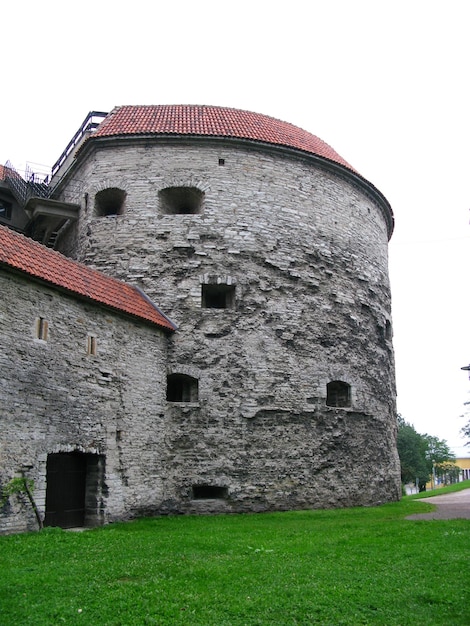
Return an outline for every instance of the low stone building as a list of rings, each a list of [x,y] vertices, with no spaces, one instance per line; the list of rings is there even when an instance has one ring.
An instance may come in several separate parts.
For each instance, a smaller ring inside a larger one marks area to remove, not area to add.
[[[42,243],[41,251],[68,265],[123,286],[135,285],[156,302],[176,325],[163,315],[155,322],[106,304],[15,271],[3,260],[11,302],[1,304],[8,322],[3,324],[8,350],[3,363],[6,431],[1,436],[0,480],[5,481],[24,463],[39,486],[38,500],[48,522],[53,463],[75,455],[88,469],[81,472],[86,494],[83,524],[95,524],[144,514],[253,511],[374,504],[400,498],[400,473],[396,444],[395,391],[387,249],[394,218],[385,197],[324,142],[307,132],[267,116],[226,108],[186,106],[118,107],[96,124],[84,124],[55,166],[43,196],[24,197],[23,209],[29,219],[23,232]],[[40,319],[48,321],[49,341],[33,336]],[[22,237],[23,247],[40,245]],[[12,371],[22,374],[12,385]],[[20,519],[7,511],[5,520]]]
[[[158,453],[165,447],[166,373],[168,337],[176,327],[137,289],[72,261],[13,231],[0,226],[0,264],[2,345],[0,386],[1,408],[0,465],[2,486],[15,475],[24,473],[36,483],[35,498],[46,525],[76,526],[101,524],[106,520],[125,517],[163,499],[163,481],[166,471]],[[0,529],[4,531],[27,530],[35,525],[33,513],[21,500],[10,498],[0,516]]]

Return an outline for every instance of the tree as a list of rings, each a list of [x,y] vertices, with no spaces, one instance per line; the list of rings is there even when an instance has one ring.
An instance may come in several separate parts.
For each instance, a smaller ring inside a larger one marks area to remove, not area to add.
[[[436,478],[445,485],[454,483],[459,481],[460,470],[458,466],[456,466],[454,462],[446,462],[441,463],[435,467]]]
[[[464,413],[461,417],[468,418],[467,424],[462,427],[461,432],[464,438],[468,439],[467,440],[465,444],[466,446],[470,446],[470,401],[468,401],[463,404],[466,408]]]
[[[464,402],[465,410],[464,414],[461,417],[467,418],[467,424],[462,427],[461,432],[462,436],[467,439],[465,445],[469,446],[470,444],[470,401],[466,401],[468,402]],[[470,378],[470,365],[460,368],[469,373],[469,380]]]
[[[454,465],[455,456],[450,449],[446,441],[437,438],[429,435],[424,435],[427,444],[426,455],[426,459],[428,467],[434,478],[445,484],[455,482],[459,474],[459,469]]]
[[[404,484],[418,481],[420,491],[424,491],[426,484],[432,475],[442,476],[446,481],[451,480],[455,473],[451,468],[452,462],[455,458],[446,441],[430,435],[418,433],[412,425],[406,422],[402,416],[398,415],[398,424],[397,445],[401,466],[401,479]]]
[[[455,460],[455,455],[453,454],[445,440],[440,440],[436,437],[425,434],[423,437],[426,442],[426,454],[425,452],[426,460],[432,469],[432,463],[439,464]]]
[[[470,445],[470,419],[467,423],[461,430],[462,435],[467,439],[468,439],[465,445],[468,446]]]
[[[412,425],[408,423],[399,414],[398,421],[397,446],[401,467],[401,480],[403,484],[418,482],[420,491],[424,490],[430,474],[426,458],[426,443],[422,436],[417,432]]]

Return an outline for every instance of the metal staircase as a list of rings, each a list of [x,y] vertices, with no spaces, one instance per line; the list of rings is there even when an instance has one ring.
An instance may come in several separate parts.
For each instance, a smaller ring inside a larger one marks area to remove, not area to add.
[[[44,176],[33,172],[27,164],[24,179],[8,160],[5,166],[5,179],[9,186],[15,198],[23,209],[28,200],[33,197],[49,198],[51,194],[48,185],[48,176]]]
[[[77,151],[86,140],[98,127],[108,113],[91,110],[58,160],[52,167],[50,175],[35,173],[28,164],[23,178],[8,160],[4,168],[4,178],[21,211],[25,213],[28,218],[28,223],[23,229],[23,233],[53,249],[60,230],[69,222],[74,221],[78,218],[79,204],[53,199],[54,193],[60,183],[61,179],[70,167]]]

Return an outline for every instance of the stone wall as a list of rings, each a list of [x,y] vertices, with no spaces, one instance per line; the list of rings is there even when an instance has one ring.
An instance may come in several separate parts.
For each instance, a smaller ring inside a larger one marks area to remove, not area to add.
[[[45,510],[46,470],[47,454],[76,451],[105,457],[104,480],[97,496],[96,510],[88,521],[93,525],[127,517],[147,507],[149,501],[158,502],[164,499],[163,488],[166,470],[161,461],[165,440],[165,391],[167,338],[160,330],[102,308],[90,302],[81,301],[22,276],[0,270],[2,346],[0,357],[0,393],[1,411],[0,454],[0,485],[4,485],[26,466],[29,477],[34,479],[36,487],[35,497],[42,515]],[[9,532],[36,528],[36,523],[29,504],[20,497],[12,496],[0,514],[0,531]],[[45,340],[37,339],[37,318],[47,321],[47,335]],[[96,356],[86,353],[90,334],[96,339]]]
[[[115,141],[85,149],[61,190],[61,199],[82,204],[80,219],[57,243],[66,253],[109,274],[141,286],[180,328],[169,344],[168,371],[190,374],[200,382],[198,402],[167,402],[165,413],[165,440],[161,460],[166,469],[164,489],[149,500],[148,511],[198,511],[278,509],[371,504],[400,497],[399,463],[395,445],[395,391],[387,255],[388,232],[381,202],[352,179],[305,157],[282,151],[227,142],[148,139],[140,141]],[[165,214],[159,191],[172,187],[196,188],[204,194],[199,214]],[[233,307],[217,309],[202,307],[202,285],[216,283],[235,287]],[[97,217],[94,202],[96,194],[111,187],[125,191],[125,201],[120,215]],[[350,385],[350,406],[326,407],[327,383],[339,380]],[[193,498],[197,486],[218,488],[225,497]],[[149,441],[148,460],[157,455]]]

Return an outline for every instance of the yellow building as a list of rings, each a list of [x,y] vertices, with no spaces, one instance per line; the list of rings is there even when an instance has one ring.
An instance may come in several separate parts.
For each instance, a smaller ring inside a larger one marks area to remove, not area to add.
[[[430,479],[426,484],[426,490],[433,490],[461,481],[470,479],[470,457],[459,457],[461,458],[456,458],[454,462],[447,462],[434,465],[432,475]],[[459,470],[457,475],[456,468]]]
[[[461,471],[460,478],[460,480],[465,480],[470,479],[470,457],[466,457],[462,458],[457,458],[454,463],[458,466]]]

